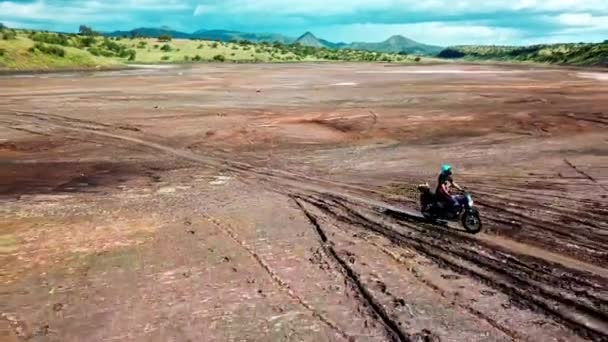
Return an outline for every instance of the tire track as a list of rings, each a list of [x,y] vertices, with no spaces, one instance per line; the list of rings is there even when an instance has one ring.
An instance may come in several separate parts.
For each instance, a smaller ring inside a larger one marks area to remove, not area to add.
[[[381,321],[386,328],[387,336],[391,341],[408,342],[412,340],[408,334],[402,331],[397,322],[392,319],[381,304],[377,301],[362,282],[359,276],[337,253],[327,235],[317,220],[303,205],[297,197],[292,198],[308,219],[319,237],[322,247],[342,269],[344,274],[347,279],[357,290],[363,299],[366,306],[371,309],[372,313],[380,317]]]
[[[413,276],[417,281],[442,297],[449,300],[451,305],[458,307],[468,312],[479,319],[484,321],[496,329],[508,336],[514,341],[526,340],[521,334],[502,325],[493,319],[483,313],[460,301],[455,296],[450,296],[443,290],[424,277],[417,271],[413,268],[409,267],[410,265],[406,264],[402,258],[396,255],[385,247],[378,244],[364,237],[357,236],[358,239],[373,246],[379,251],[388,256],[400,265],[406,266],[406,270],[413,275]],[[336,227],[346,233],[350,232],[336,225]],[[308,198],[305,201],[312,204]]]
[[[276,286],[312,314],[312,316],[318,319],[340,335],[342,337],[348,341],[352,341],[354,338],[349,335],[334,322],[317,310],[294,292],[288,283],[283,280],[256,252],[237,236],[229,226],[210,216],[203,214],[200,215],[210,222],[248,253],[256,262],[269,276],[275,285]]]
[[[352,210],[346,216],[335,212],[332,204],[311,202],[311,204],[340,221],[348,224],[357,225],[380,234],[397,244],[408,246],[431,259],[440,266],[448,268],[458,273],[472,277],[508,295],[513,299],[544,314],[551,316],[568,326],[583,337],[597,341],[605,341],[608,337],[608,314],[600,309],[577,301],[575,296],[562,297],[563,293],[557,293],[548,287],[537,282],[522,277],[519,270],[506,267],[510,264],[502,262],[498,259],[494,260],[467,249],[466,244],[462,245],[458,243],[454,247],[453,234],[449,234],[451,240],[442,241],[430,236],[425,236],[415,231],[419,227],[409,224],[402,226],[414,230],[405,235],[396,231],[393,227],[372,219]],[[430,235],[431,231],[425,231]]]
[[[394,243],[409,246],[428,257],[439,265],[472,277],[501,290],[517,301],[521,301],[562,322],[584,337],[600,341],[607,340],[606,313],[586,304],[582,304],[574,298],[563,298],[542,284],[509,275],[509,269],[505,270],[504,256],[490,251],[479,260],[479,253],[466,248],[466,244],[486,248],[479,240],[470,238],[464,239],[462,235],[454,232],[445,234],[448,238],[440,237],[418,225],[421,221],[413,215],[408,219],[416,223],[400,223],[395,226],[388,225],[380,220],[374,220],[353,210],[347,215],[340,216],[325,204],[321,206],[309,203],[326,213],[337,217],[343,222],[359,226],[383,235]],[[25,116],[41,120],[45,128],[51,127],[139,145],[203,165],[235,171],[242,175],[252,175],[257,178],[268,177],[270,184],[297,184],[297,188],[321,192],[324,197],[350,201],[349,204],[361,207],[361,203],[386,209],[388,206],[384,203],[364,199],[358,204],[353,204],[353,197],[342,192],[346,190],[361,191],[367,193],[383,193],[361,187],[338,183],[285,171],[255,168],[248,164],[219,158],[201,156],[189,151],[176,148],[130,135],[112,133],[106,130],[118,128],[105,125],[95,126],[94,122],[79,120],[75,122],[64,122],[61,117],[48,119],[44,118],[40,119],[40,115],[25,114]],[[343,261],[330,244],[325,236],[326,241],[322,244],[334,252],[328,254],[335,258],[364,297],[366,291],[357,274]],[[391,338],[400,341],[407,340],[408,336],[391,326],[391,318],[385,315],[388,320],[383,320],[385,326],[392,331]],[[602,299],[587,295],[583,289],[581,295],[588,300],[596,301],[596,305],[604,303]],[[530,270],[523,274],[537,277],[539,270],[531,268],[523,262]],[[393,228],[404,227],[410,230],[409,235],[404,235]],[[461,245],[462,251],[450,245],[453,239],[459,240],[454,245]],[[317,233],[322,241],[323,229],[319,226]],[[367,292],[371,307],[375,299]],[[379,306],[378,316],[382,317],[383,307]],[[340,187],[340,191],[328,188],[330,186]],[[305,184],[301,180],[308,180],[312,184]],[[16,115],[13,111],[4,114]],[[567,310],[574,310],[572,314]]]

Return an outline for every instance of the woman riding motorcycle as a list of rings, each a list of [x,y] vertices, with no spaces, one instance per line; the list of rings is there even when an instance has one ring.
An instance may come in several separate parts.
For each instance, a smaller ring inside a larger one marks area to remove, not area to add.
[[[451,195],[450,192],[452,186],[460,191],[464,191],[458,184],[454,182],[452,175],[452,167],[446,164],[442,166],[441,172],[439,175],[437,188],[435,192],[439,203],[445,204],[445,209],[451,210],[457,206],[458,204],[456,197]]]

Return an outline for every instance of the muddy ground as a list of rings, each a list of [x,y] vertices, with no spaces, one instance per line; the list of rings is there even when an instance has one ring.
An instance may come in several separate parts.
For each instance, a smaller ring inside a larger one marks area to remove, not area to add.
[[[608,341],[608,86],[604,74],[579,70],[483,65],[387,66],[376,64],[208,65],[199,67],[68,74],[7,76],[0,77],[0,341]],[[472,192],[483,214],[484,233],[470,236],[456,225],[430,225],[417,217],[416,184],[429,181],[433,186],[440,164],[449,162],[454,166],[457,180]]]

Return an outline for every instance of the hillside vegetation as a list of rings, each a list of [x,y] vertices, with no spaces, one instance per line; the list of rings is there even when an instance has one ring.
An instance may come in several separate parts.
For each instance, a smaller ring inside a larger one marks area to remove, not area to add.
[[[395,54],[353,50],[337,50],[304,46],[299,44],[263,43],[257,44],[245,41],[237,42],[221,42],[187,39],[172,39],[168,34],[155,38],[128,38],[54,33],[37,31],[13,30],[4,28],[0,32],[0,69],[9,70],[46,70],[68,68],[107,68],[136,63],[186,63],[209,62],[297,62],[316,61],[391,62],[400,63],[421,62],[419,57]]]
[[[248,41],[256,43],[280,43],[286,45],[297,43],[306,46],[321,48],[355,50],[362,50],[386,53],[391,53],[412,54],[430,56],[435,56],[444,49],[441,47],[424,44],[399,35],[393,36],[382,42],[357,42],[348,44],[340,42],[333,42],[316,37],[313,33],[307,32],[297,38],[288,37],[280,34],[264,33],[249,33],[236,31],[222,30],[200,30],[190,33],[176,31],[169,28],[146,28],[142,27],[127,31],[117,31],[104,33],[105,36],[126,38],[133,37],[144,37],[153,38],[165,35],[175,38],[190,39],[198,39],[227,42],[242,41]]]
[[[608,67],[608,40],[601,43],[585,43],[563,44],[539,45],[523,47],[501,46],[457,46],[444,49],[438,56],[439,58],[474,60],[489,60],[527,62],[571,65],[592,66],[603,66]]]

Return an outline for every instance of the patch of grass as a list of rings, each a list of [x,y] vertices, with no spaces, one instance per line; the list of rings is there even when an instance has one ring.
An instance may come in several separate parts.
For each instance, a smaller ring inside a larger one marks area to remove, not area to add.
[[[58,46],[52,45],[45,45],[44,43],[38,42],[32,46],[32,47],[27,50],[33,53],[37,51],[39,51],[46,54],[53,55],[60,57],[64,57],[66,53],[64,49]]]
[[[172,51],[172,49],[171,45],[167,44],[165,44],[159,49],[164,52],[168,52]]]
[[[1,46],[7,51],[0,59],[0,68],[15,68],[17,64],[23,69],[27,65],[36,65],[50,62],[42,69],[61,67],[69,63],[74,63],[73,67],[85,67],[91,65],[117,65],[128,61],[136,63],[185,62],[250,62],[339,61],[380,61],[388,63],[398,62],[403,63],[414,63],[414,57],[352,50],[337,50],[307,47],[298,45],[268,44],[256,44],[248,42],[236,42],[226,43],[196,40],[172,39],[170,43],[159,44],[156,38],[135,37],[125,40],[119,40],[94,36],[65,35],[38,31],[28,32],[18,30],[17,38]],[[58,51],[47,50],[47,46],[59,46],[65,50],[65,55],[61,58]],[[33,48],[36,53],[26,53],[36,42],[43,43],[45,47],[41,49]],[[53,57],[53,61],[43,60],[42,56]],[[21,50],[21,55],[12,51]],[[34,42],[30,37],[40,40]],[[57,44],[47,42],[57,42]]]
[[[447,48],[440,53],[438,57],[450,59],[485,60],[492,60],[516,62],[582,65],[593,65],[608,66],[608,44],[604,43],[573,43],[569,44],[561,44],[539,45],[521,47],[517,46],[457,46]]]
[[[0,40],[0,47],[4,52],[0,57],[0,69],[17,70],[47,70],[71,68],[86,68],[119,66],[120,62],[116,60],[99,56],[94,56],[86,50],[73,46],[55,46],[64,50],[64,57],[51,53],[51,54],[42,52],[34,47],[35,42],[28,38],[29,32],[19,31],[18,29],[17,36],[14,40]],[[31,51],[32,47],[34,51]]]
[[[12,40],[16,39],[17,36],[16,31],[7,29],[3,29],[0,33],[2,40]]]

